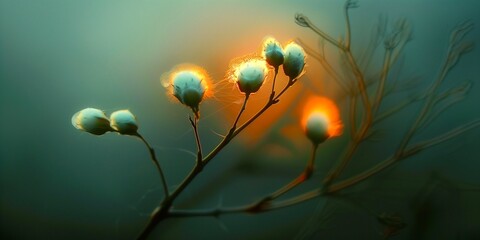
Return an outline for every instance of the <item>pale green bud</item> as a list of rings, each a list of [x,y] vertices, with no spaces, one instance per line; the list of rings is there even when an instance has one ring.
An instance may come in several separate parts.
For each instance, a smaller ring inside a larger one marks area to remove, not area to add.
[[[268,64],[272,66],[276,69],[281,65],[284,63],[284,52],[280,43],[273,38],[268,38],[264,41],[263,48],[263,56]]]
[[[138,127],[136,119],[134,115],[128,110],[120,110],[113,112],[110,116],[111,124],[110,124],[112,128],[116,131],[121,134],[128,135],[136,135]]]
[[[242,62],[237,66],[236,66],[232,77],[233,81],[237,83],[240,91],[246,94],[249,94],[257,92],[263,84],[267,75],[268,71],[265,60],[261,59],[249,59]]]
[[[92,108],[86,108],[74,114],[71,121],[73,126],[77,129],[96,135],[102,135],[107,132],[112,131],[109,120],[103,111],[98,109]]]
[[[306,134],[309,139],[315,144],[318,144],[323,142],[327,139],[329,138],[329,120],[327,116],[323,114],[318,112],[315,112],[308,116],[305,127]]]
[[[285,57],[283,65],[284,74],[290,77],[290,79],[294,79],[300,76],[300,75],[303,71],[305,64],[305,57],[306,55],[302,47],[297,44],[293,42],[290,42],[285,48]]]
[[[166,86],[171,88],[171,94],[183,104],[191,108],[197,117],[199,116],[199,106],[204,98],[210,95],[209,84],[209,79],[208,75],[205,70],[201,68],[194,65],[188,65],[186,66],[181,66],[176,68],[179,70],[175,70],[170,73],[169,74]]]

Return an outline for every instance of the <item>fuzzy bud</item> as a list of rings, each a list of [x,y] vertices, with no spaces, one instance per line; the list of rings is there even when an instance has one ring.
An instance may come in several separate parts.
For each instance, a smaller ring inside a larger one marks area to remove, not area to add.
[[[285,48],[285,57],[283,65],[283,68],[285,75],[289,76],[290,79],[293,79],[298,78],[303,71],[305,64],[305,58],[306,54],[301,46],[293,42],[290,42]]]
[[[306,134],[307,136],[314,144],[318,144],[324,142],[325,140],[329,138],[329,131],[328,133],[329,125],[329,121],[328,117],[321,113],[315,112],[308,117],[305,128]]]
[[[102,135],[107,132],[112,131],[109,120],[103,111],[98,109],[92,108],[86,108],[74,114],[71,121],[73,126],[77,129],[96,135]]]
[[[327,98],[318,96],[311,96],[306,102],[302,119],[302,125],[305,133],[307,137],[311,140],[313,144],[319,144],[323,142],[327,139],[341,135],[343,130],[343,126],[342,122],[340,118],[340,113],[338,108],[335,103],[331,100]]]
[[[191,108],[198,117],[199,106],[204,96],[207,89],[207,85],[204,80],[205,76],[195,71],[186,70],[175,73],[172,79],[173,95],[183,104]]]
[[[268,72],[268,68],[267,68],[265,60],[261,59],[250,59],[243,62],[236,67],[232,77],[237,84],[240,91],[246,94],[249,94],[257,92],[263,84]]]
[[[113,112],[110,116],[111,124],[112,128],[116,131],[121,134],[128,135],[136,135],[138,127],[136,119],[134,115],[128,110],[121,110]]]
[[[272,66],[276,69],[278,69],[278,67],[284,63],[284,52],[280,43],[273,38],[269,38],[264,41],[263,48],[263,56],[268,64]]]

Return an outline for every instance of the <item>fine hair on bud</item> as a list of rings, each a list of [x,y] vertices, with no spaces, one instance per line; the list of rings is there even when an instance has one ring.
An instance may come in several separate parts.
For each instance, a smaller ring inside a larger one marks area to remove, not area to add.
[[[281,45],[276,39],[272,37],[268,37],[263,41],[262,55],[268,64],[276,69],[278,69],[278,67],[284,63],[284,50],[283,50]]]
[[[285,56],[283,66],[284,73],[291,79],[295,79],[299,77],[303,72],[305,64],[305,59],[306,55],[304,50],[301,46],[294,42],[290,42],[290,43],[286,45],[284,50],[285,52]]]
[[[98,135],[102,135],[109,131],[112,131],[109,120],[103,111],[95,108],[86,108],[74,114],[71,120],[74,127],[79,130],[87,132],[91,134]]]
[[[119,110],[114,112],[110,115],[110,119],[111,123],[110,124],[112,128],[113,129],[119,133],[125,135],[137,135],[138,125],[136,119],[136,117],[128,110]]]
[[[263,59],[258,57],[252,58],[247,58],[239,60],[235,63],[231,64],[230,74],[229,78],[236,84],[241,92],[249,95],[249,94],[257,92],[263,84],[268,74],[267,62]]]
[[[179,102],[192,109],[192,110],[197,117],[199,116],[199,106],[205,97],[208,97],[210,94],[210,79],[207,73],[203,68],[193,65],[188,64],[184,64],[174,68],[174,69],[162,77],[163,82],[165,87],[169,88],[169,93],[176,98]]]
[[[307,119],[305,130],[306,136],[313,142],[311,143],[318,144],[323,142],[329,137],[328,128],[329,122],[328,117],[323,114],[319,112],[313,112]]]
[[[338,136],[342,134],[343,129],[343,125],[340,116],[339,110],[336,104],[331,100],[327,98],[318,96],[311,96],[306,103],[304,107],[302,121],[302,126],[306,135],[310,140],[314,144],[318,144],[323,142],[329,138]]]

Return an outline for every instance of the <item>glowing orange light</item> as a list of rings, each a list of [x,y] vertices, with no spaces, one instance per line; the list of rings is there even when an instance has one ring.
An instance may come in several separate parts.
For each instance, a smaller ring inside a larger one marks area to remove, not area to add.
[[[212,81],[207,71],[201,67],[193,64],[180,64],[167,73],[161,76],[161,81],[163,86],[168,89],[171,94],[168,95],[173,96],[174,89],[173,88],[174,85],[173,82],[177,75],[183,72],[189,72],[197,76],[201,81],[202,86],[205,90],[204,96],[202,97],[207,98],[213,96],[214,90],[213,92]]]
[[[311,96],[308,100],[304,107],[302,119],[301,123],[304,130],[306,129],[307,122],[310,117],[315,114],[320,114],[326,117],[328,121],[328,131],[329,137],[333,137],[341,135],[343,131],[343,125],[341,121],[340,116],[339,110],[335,103],[331,100],[327,98],[323,97],[315,96]]]

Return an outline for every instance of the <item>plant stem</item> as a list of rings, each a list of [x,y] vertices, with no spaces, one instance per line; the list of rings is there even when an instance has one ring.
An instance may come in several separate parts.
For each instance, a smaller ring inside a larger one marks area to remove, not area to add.
[[[363,120],[361,125],[353,140],[349,146],[347,151],[343,158],[337,167],[328,174],[324,181],[326,189],[331,183],[335,178],[339,176],[348,165],[352,158],[356,150],[366,135],[372,123],[372,108],[368,94],[365,82],[364,76],[357,63],[349,47],[343,47],[339,49],[341,49],[346,56],[349,64],[357,80],[358,90],[361,97],[363,105],[365,111]],[[351,117],[355,118],[354,113],[355,115],[356,109],[356,104],[353,105],[351,111]],[[347,29],[349,28],[348,9],[348,2],[345,8],[347,19]],[[356,97],[355,95],[352,97]]]
[[[344,8],[344,13],[346,21],[346,36],[345,45],[345,49],[350,49],[351,37],[351,31],[349,15],[349,8],[351,4],[351,2],[350,1],[346,1]]]
[[[450,68],[449,67],[451,59],[452,50],[452,46],[450,45],[447,51],[447,55],[442,66],[440,73],[436,80],[432,83],[426,92],[426,99],[422,109],[416,119],[414,123],[409,130],[402,140],[397,150],[397,154],[402,154],[409,142],[425,119],[425,118],[429,112],[431,107],[433,106],[436,94],[434,94],[443,81],[446,77],[449,72]]]
[[[478,119],[461,126],[451,131],[416,145],[408,149],[405,154],[392,156],[379,163],[373,167],[357,175],[337,183],[333,183],[328,189],[322,188],[318,188],[296,196],[277,202],[272,201],[275,194],[272,194],[270,198],[264,198],[265,200],[255,202],[250,204],[233,207],[229,207],[195,210],[177,210],[175,209],[170,212],[170,216],[175,217],[217,216],[223,214],[240,213],[238,212],[249,213],[256,213],[274,210],[296,205],[314,198],[334,193],[355,185],[375,175],[397,163],[401,160],[426,149],[452,139],[475,128],[480,127],[480,119]],[[476,190],[479,188],[472,188]]]
[[[233,133],[233,137],[237,135],[260,116],[273,105],[277,103],[278,102],[280,97],[298,80],[294,79],[290,79],[286,86],[282,89],[279,94],[275,96],[267,102],[263,108],[248,120],[242,125],[236,129]]]
[[[318,148],[318,144],[312,144],[312,149],[310,157],[303,172],[296,178],[276,191],[260,200],[249,204],[235,207],[224,208],[220,208],[193,210],[182,210],[172,209],[169,214],[173,217],[178,217],[211,216],[217,216],[221,214],[228,214],[242,212],[248,212],[255,213],[274,209],[279,208],[272,205],[272,201],[286,193],[302,183],[306,181],[311,177],[314,167],[315,160],[316,154]]]
[[[350,96],[349,114],[350,128],[350,136],[352,140],[355,140],[356,132],[356,115],[357,95],[354,93],[353,92]]]
[[[250,94],[251,93],[249,93],[245,94],[245,96],[244,101],[240,110],[232,126],[230,131],[234,131],[235,130],[239,120],[244,111],[245,111],[247,102],[249,98]]]
[[[154,229],[157,224],[169,216],[172,205],[175,200],[191,182],[214,157],[237,135],[271,106],[279,101],[279,97],[283,95],[287,89],[293,85],[296,81],[296,79],[291,79],[281,92],[276,96],[268,101],[266,105],[256,114],[237,129],[235,125],[238,123],[238,120],[245,109],[246,104],[248,100],[247,94],[244,103],[237,116],[236,120],[229,131],[229,132],[217,146],[205,157],[201,161],[197,161],[193,168],[187,176],[180,184],[178,188],[173,191],[173,193],[163,200],[159,207],[156,208],[152,213],[146,226],[140,234],[138,239],[145,239]]]
[[[372,109],[372,113],[374,116],[377,112],[380,106],[384,93],[385,85],[389,70],[392,49],[386,47],[385,52],[383,68],[381,74],[380,81],[378,85],[377,90],[373,104]]]
[[[277,65],[274,69],[274,76],[272,86],[271,92],[270,99],[274,99],[273,98],[275,95],[275,89],[276,79],[278,74],[278,70],[279,68]]]
[[[203,156],[202,151],[202,147],[201,142],[198,131],[198,119],[196,115],[194,120],[193,121],[191,117],[189,117],[190,122],[194,131],[195,139],[197,147],[197,160],[196,158],[197,164],[201,163],[201,161]]]
[[[310,178],[313,172],[316,154],[318,148],[318,144],[312,144],[312,148],[311,155],[309,159],[303,172],[296,178],[292,181],[276,191],[270,195],[266,197],[267,199],[272,200],[277,198],[286,193],[297,186],[306,181]]]
[[[341,43],[336,40],[320,29],[316,26],[305,16],[301,14],[297,14],[295,17],[297,24],[301,26],[310,28],[312,30],[316,33],[321,37],[335,46],[342,49],[345,47],[341,45]]]

